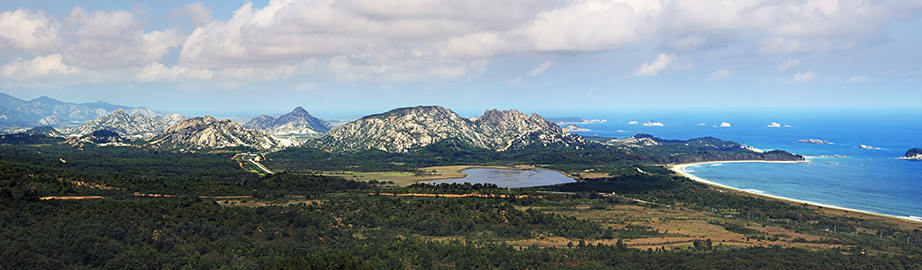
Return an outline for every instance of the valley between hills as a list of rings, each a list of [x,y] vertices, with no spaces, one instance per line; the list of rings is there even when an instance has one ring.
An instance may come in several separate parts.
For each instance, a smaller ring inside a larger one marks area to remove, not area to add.
[[[769,198],[696,182],[667,169],[666,164],[735,160],[802,161],[804,157],[783,151],[756,152],[739,143],[710,137],[673,140],[642,133],[626,138],[586,138],[570,133],[540,115],[488,109],[482,116],[467,118],[440,106],[416,106],[367,116],[336,127],[298,108],[283,116],[260,116],[242,124],[207,116],[190,118],[168,113],[146,113],[126,107],[112,107],[110,112],[64,130],[48,126],[30,128],[7,126],[16,132],[0,136],[0,219],[7,225],[0,229],[2,268],[103,268],[286,269],[312,265],[324,268],[373,269],[651,269],[674,268],[703,269],[807,269],[922,268],[922,223],[883,216],[828,208]],[[524,188],[503,188],[490,184],[422,184],[418,181],[460,177],[462,169],[472,167],[555,170],[577,179],[576,183]],[[35,113],[16,125],[45,124],[62,117]],[[30,102],[6,102],[40,109]]]

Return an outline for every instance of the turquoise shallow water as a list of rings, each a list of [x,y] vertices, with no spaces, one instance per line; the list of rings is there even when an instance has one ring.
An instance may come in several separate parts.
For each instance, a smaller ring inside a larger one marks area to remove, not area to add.
[[[638,133],[646,133],[666,139],[688,139],[707,136],[734,141],[765,150],[778,149],[806,156],[816,165],[759,163],[724,163],[689,167],[687,171],[695,176],[728,186],[760,193],[901,217],[922,216],[922,161],[894,159],[901,156],[910,148],[922,146],[922,111],[878,110],[848,111],[816,111],[769,112],[641,112],[584,114],[583,118],[607,119],[607,123],[579,125],[592,131],[575,132],[585,136],[628,137]],[[802,139],[818,139],[828,141],[833,144],[803,144],[794,142]],[[647,121],[658,121],[664,126],[642,126]],[[862,144],[877,147],[881,149],[860,149],[855,147]],[[723,122],[727,122],[731,127],[718,127]],[[766,127],[776,122],[782,127]],[[839,155],[848,158],[821,157]],[[640,124],[628,124],[635,120]]]

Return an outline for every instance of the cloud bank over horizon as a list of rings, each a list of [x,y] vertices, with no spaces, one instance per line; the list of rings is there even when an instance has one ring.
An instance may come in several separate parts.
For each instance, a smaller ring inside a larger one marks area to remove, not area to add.
[[[270,81],[292,80],[287,90],[313,92],[359,84],[390,88],[423,83],[427,85],[492,84],[502,88],[536,84],[546,77],[562,78],[580,55],[613,54],[608,62],[586,66],[609,65],[588,72],[605,72],[611,78],[646,80],[655,78],[691,76],[713,83],[749,78],[752,83],[802,84],[835,81],[839,83],[872,82],[867,78],[878,76],[827,67],[811,60],[893,41],[888,25],[917,18],[922,10],[922,0],[905,1],[817,0],[800,1],[626,0],[539,1],[535,0],[492,1],[380,0],[273,0],[263,5],[247,1],[229,13],[215,10],[228,2],[197,2],[176,7],[156,2],[123,10],[91,10],[76,4],[67,14],[53,14],[40,5],[23,4],[18,8],[0,11],[0,87],[5,89],[38,88],[78,88],[88,85],[121,85],[122,89],[157,83],[179,89],[201,89],[213,91],[240,89]],[[889,74],[902,74],[902,80],[918,79],[922,73],[909,70],[891,70]],[[604,93],[600,88],[590,84],[579,92]],[[492,79],[495,72],[509,70],[507,77]],[[737,57],[738,61],[727,60],[727,54]],[[638,56],[623,56],[636,51]]]

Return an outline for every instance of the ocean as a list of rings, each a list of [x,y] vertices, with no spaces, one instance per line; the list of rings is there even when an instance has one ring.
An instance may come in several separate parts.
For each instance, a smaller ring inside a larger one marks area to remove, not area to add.
[[[883,110],[853,110],[727,111],[656,111],[597,113],[587,113],[579,116],[588,119],[606,119],[606,123],[576,124],[591,131],[574,132],[580,135],[625,138],[638,133],[645,133],[666,139],[689,139],[708,136],[737,142],[764,150],[779,149],[804,156],[815,165],[767,163],[730,163],[710,164],[688,167],[686,171],[695,176],[724,185],[752,192],[900,217],[922,217],[922,161],[895,159],[904,155],[909,148],[922,147],[922,111],[889,109]],[[830,144],[807,144],[794,142],[805,139],[816,139],[831,142]],[[649,121],[661,122],[663,126],[643,126]],[[858,145],[865,145],[881,149],[860,149]]]

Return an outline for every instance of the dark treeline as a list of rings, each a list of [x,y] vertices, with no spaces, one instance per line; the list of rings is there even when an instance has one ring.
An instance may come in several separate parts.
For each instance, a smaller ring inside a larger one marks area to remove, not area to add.
[[[190,195],[253,195],[318,194],[333,190],[368,189],[369,184],[318,175],[294,175],[285,173],[261,177],[242,169],[236,161],[230,159],[234,153],[201,154],[162,152],[131,147],[102,147],[88,146],[77,148],[67,145],[55,144],[41,147],[10,145],[0,145],[0,196],[22,197],[77,195],[101,195],[128,196],[136,192],[151,194]]]

